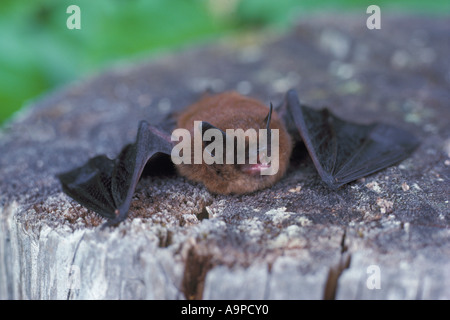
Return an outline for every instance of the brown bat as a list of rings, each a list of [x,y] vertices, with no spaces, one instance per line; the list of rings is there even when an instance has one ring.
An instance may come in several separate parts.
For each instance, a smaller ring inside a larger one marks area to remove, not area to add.
[[[204,122],[212,124],[223,132],[229,129],[257,130],[270,128],[279,130],[279,168],[277,174],[260,176],[260,164],[246,164],[242,165],[232,164],[213,164],[209,165],[205,163],[199,164],[183,164],[177,165],[177,171],[190,180],[203,183],[210,192],[221,194],[241,194],[248,193],[268,187],[281,179],[288,167],[292,148],[291,139],[282,122],[276,112],[271,113],[271,118],[268,124],[268,108],[258,100],[246,97],[234,92],[227,92],[221,94],[205,96],[196,103],[188,107],[185,112],[180,115],[177,122],[177,127],[186,129],[194,133],[194,122],[200,119]]]
[[[357,124],[337,118],[326,109],[315,110],[301,104],[295,91],[290,89],[286,95],[284,103],[275,111],[272,107],[268,108],[260,101],[231,92],[205,96],[189,107],[177,117],[177,128],[185,130],[189,136],[196,134],[196,121],[201,124],[199,129],[203,138],[210,129],[219,134],[214,139],[201,139],[201,147],[206,155],[211,154],[211,159],[224,160],[226,155],[208,151],[209,145],[223,146],[223,150],[234,152],[231,158],[237,160],[236,137],[230,138],[230,129],[246,131],[253,130],[266,134],[265,145],[260,139],[253,150],[249,136],[244,136],[245,161],[207,163],[205,158],[195,164],[194,141],[183,141],[187,147],[183,152],[188,152],[187,161],[176,164],[177,172],[190,180],[204,184],[210,192],[220,194],[242,194],[254,192],[271,186],[282,178],[288,168],[293,147],[296,142],[303,141],[320,176],[326,185],[333,189],[394,164],[408,157],[418,145],[416,138],[406,131],[389,125],[377,123],[366,125]],[[125,146],[116,159],[112,160],[103,155],[92,158],[82,166],[59,175],[64,192],[86,207],[108,219],[107,225],[116,225],[127,217],[134,190],[145,166],[150,165],[157,155],[172,155],[173,162],[175,146],[171,133],[141,121],[135,143]],[[274,135],[278,138],[276,145],[277,157],[272,157],[270,163],[266,162],[274,144]],[[272,174],[262,175],[267,168],[276,163],[277,170]],[[252,163],[249,159],[253,152],[257,161]]]

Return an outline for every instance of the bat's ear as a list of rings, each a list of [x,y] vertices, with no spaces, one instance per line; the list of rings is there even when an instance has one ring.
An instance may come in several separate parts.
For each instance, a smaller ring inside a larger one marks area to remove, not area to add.
[[[271,114],[272,116],[273,106],[271,102],[270,104],[269,111],[267,115],[264,119],[264,123],[266,124],[266,129],[269,130],[270,128]]]
[[[202,136],[203,136],[207,130],[212,129],[218,130],[223,136],[223,138],[226,138],[226,133],[222,130],[218,128],[207,122],[203,121],[199,124],[201,125],[200,130],[201,128]]]
[[[270,104],[269,111],[266,117],[264,118],[265,128],[267,131],[267,140],[266,147],[262,148],[261,149],[261,145],[258,149],[258,153],[261,152],[266,151],[268,155],[269,156],[270,156],[271,144],[271,132],[270,125],[273,108],[273,106],[271,102]]]
[[[223,149],[221,150],[225,150],[226,141],[227,137],[225,132],[209,123],[208,122],[202,121],[200,124],[200,128],[199,128],[202,134],[202,138],[203,137],[206,131],[210,129],[214,129],[222,135]],[[210,141],[204,141],[203,139],[203,147],[205,148],[209,146],[215,139],[211,139]],[[214,149],[213,149],[210,154],[213,158],[214,156]]]

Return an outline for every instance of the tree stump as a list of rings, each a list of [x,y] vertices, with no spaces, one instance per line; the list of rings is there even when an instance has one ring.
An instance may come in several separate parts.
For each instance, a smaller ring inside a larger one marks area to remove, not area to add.
[[[148,61],[121,65],[42,97],[4,126],[0,134],[0,298],[5,299],[450,299],[450,219],[448,202],[450,158],[449,59],[449,18],[383,17],[382,30],[368,30],[363,16],[316,16],[303,20],[289,33],[282,35],[266,32],[240,36],[197,48],[186,48],[182,52],[164,55]],[[105,154],[113,159],[125,144],[134,140],[139,120],[145,119],[156,125],[165,115],[191,104],[208,88],[216,92],[235,90],[276,106],[289,88],[296,88],[303,102],[316,107],[328,106],[339,117],[358,122],[384,121],[411,130],[421,139],[421,145],[413,155],[403,162],[333,191],[322,184],[308,156],[293,162],[286,176],[272,188],[244,196],[211,195],[202,185],[194,184],[174,174],[147,174],[140,181],[132,203],[130,217],[116,228],[99,229],[103,219],[63,194],[56,175],[80,165],[95,155]]]

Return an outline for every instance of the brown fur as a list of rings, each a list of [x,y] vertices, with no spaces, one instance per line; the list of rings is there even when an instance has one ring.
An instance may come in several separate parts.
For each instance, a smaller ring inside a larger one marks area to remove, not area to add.
[[[271,186],[281,178],[285,173],[289,164],[289,160],[292,149],[292,145],[290,137],[276,112],[273,110],[270,129],[279,129],[279,169],[276,175],[250,175],[243,172],[235,164],[210,165],[204,164],[183,164],[177,165],[178,172],[190,180],[203,183],[210,192],[222,194],[241,194],[248,193]],[[250,128],[259,129],[265,129],[264,119],[268,112],[268,108],[261,102],[255,99],[245,97],[235,92],[226,92],[221,94],[205,96],[197,102],[188,107],[179,117],[177,123],[178,127],[188,129],[193,137],[194,121],[207,121],[221,130],[242,128],[244,131]]]

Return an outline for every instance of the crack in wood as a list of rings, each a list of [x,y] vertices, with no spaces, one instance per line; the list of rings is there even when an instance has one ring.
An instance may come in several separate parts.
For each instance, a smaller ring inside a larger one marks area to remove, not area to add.
[[[351,260],[351,255],[348,251],[348,247],[346,243],[346,234],[347,232],[345,228],[343,233],[340,245],[341,250],[340,251],[340,258],[338,264],[334,266],[330,267],[327,279],[325,286],[323,298],[325,300],[335,300],[337,289],[339,279],[345,269],[349,268]]]
[[[203,298],[203,294],[205,279],[208,272],[214,265],[212,259],[212,255],[207,253],[202,253],[195,245],[188,249],[183,276],[182,282],[182,286],[181,290],[187,300],[200,300]]]

